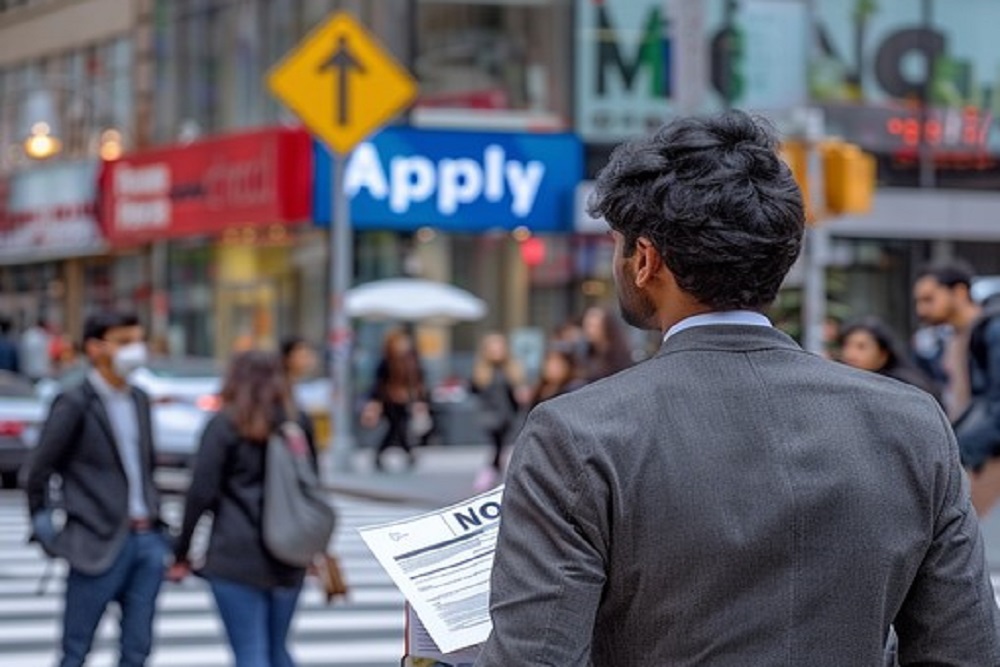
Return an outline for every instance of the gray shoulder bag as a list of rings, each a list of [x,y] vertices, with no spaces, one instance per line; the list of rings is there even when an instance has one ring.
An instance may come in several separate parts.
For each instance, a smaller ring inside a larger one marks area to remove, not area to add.
[[[265,465],[263,511],[263,541],[269,553],[278,560],[293,566],[306,567],[312,563],[316,555],[325,553],[335,525],[335,513],[326,500],[311,460],[308,444],[304,433],[298,425],[287,421],[268,439]]]

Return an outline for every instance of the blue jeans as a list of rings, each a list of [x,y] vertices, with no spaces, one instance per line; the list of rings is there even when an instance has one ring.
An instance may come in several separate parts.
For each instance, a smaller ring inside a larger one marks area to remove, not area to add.
[[[251,586],[216,577],[208,579],[234,654],[236,667],[295,667],[286,645],[287,637],[301,587],[265,589]]]
[[[153,635],[152,629],[156,598],[163,579],[167,549],[163,536],[156,532],[130,533],[118,556],[107,571],[98,575],[90,575],[71,569],[67,578],[63,621],[62,656],[60,667],[82,667],[90,650],[97,627],[109,603],[117,602],[120,608],[120,667],[142,667],[151,651]]]

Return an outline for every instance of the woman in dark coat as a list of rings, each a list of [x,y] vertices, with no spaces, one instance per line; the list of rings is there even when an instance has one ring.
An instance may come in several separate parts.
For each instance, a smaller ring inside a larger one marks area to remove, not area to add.
[[[527,388],[524,384],[524,376],[519,363],[511,355],[507,340],[503,333],[493,332],[488,334],[481,340],[474,365],[471,381],[471,390],[478,396],[480,424],[493,445],[491,464],[477,476],[474,489],[485,490],[500,478],[503,468],[506,448],[513,436],[521,407],[528,399]]]
[[[263,543],[262,525],[266,445],[271,434],[287,419],[294,418],[304,430],[315,464],[315,448],[309,419],[296,412],[280,355],[260,351],[246,351],[233,357],[222,388],[222,409],[206,425],[194,465],[191,482],[186,497],[182,529],[175,546],[175,562],[167,576],[174,581],[182,580],[191,570],[190,549],[193,532],[203,513],[214,515],[204,563],[196,571],[209,582],[238,667],[246,665],[270,665],[276,667],[294,667],[286,645],[287,635],[304,579],[305,569],[280,562],[268,553]]]
[[[877,317],[870,316],[844,325],[840,333],[839,340],[841,360],[848,365],[888,376],[918,387],[931,394],[940,401],[940,395],[933,383],[906,355],[896,337],[885,323]]]
[[[391,447],[399,447],[406,453],[410,466],[414,466],[415,458],[410,441],[412,419],[430,420],[428,397],[418,356],[411,337],[406,331],[400,329],[389,332],[384,342],[382,358],[376,370],[375,381],[361,416],[362,427],[373,428],[383,416],[389,426],[377,449],[374,460],[375,469],[383,470],[382,456]]]

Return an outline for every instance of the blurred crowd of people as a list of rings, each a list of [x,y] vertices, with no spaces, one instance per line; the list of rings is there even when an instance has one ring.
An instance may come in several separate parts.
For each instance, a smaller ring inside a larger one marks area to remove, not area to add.
[[[68,334],[62,332],[59,328],[43,319],[37,320],[19,332],[15,330],[12,319],[4,314],[0,314],[0,370],[22,375],[33,381],[58,375],[79,364],[81,359],[80,348]]]
[[[841,325],[830,355],[848,365],[887,376],[923,389],[937,399],[955,430],[962,462],[969,474],[973,504],[980,515],[985,515],[1000,498],[1000,317],[996,296],[979,300],[973,299],[972,286],[975,275],[969,263],[958,260],[927,265],[919,271],[913,286],[914,313],[922,325],[908,345],[878,316],[866,316]]]
[[[536,377],[530,377],[521,360],[514,357],[507,334],[497,331],[489,332],[479,340],[470,376],[462,379],[476,403],[477,426],[491,444],[491,453],[475,484],[478,489],[487,489],[500,480],[507,457],[507,450],[527,412],[539,403],[622,370],[633,363],[633,353],[622,322],[615,311],[595,306],[586,309],[580,318],[565,323],[548,334]],[[411,331],[402,328],[392,330],[385,336],[380,360],[361,412],[361,426],[370,430],[383,423],[384,429],[376,447],[374,462],[376,469],[383,470],[385,453],[394,448],[404,451],[409,466],[416,463],[415,445],[426,442],[431,428],[430,393]]]

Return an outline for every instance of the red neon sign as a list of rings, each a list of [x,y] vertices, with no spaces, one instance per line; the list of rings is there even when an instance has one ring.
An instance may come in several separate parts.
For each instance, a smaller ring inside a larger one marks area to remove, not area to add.
[[[989,113],[982,113],[976,107],[967,107],[959,113],[944,112],[946,114],[935,113],[935,116],[925,120],[922,127],[919,119],[912,116],[891,116],[885,122],[885,128],[888,134],[899,138],[905,147],[916,148],[920,145],[922,137],[930,145],[935,147],[942,146],[959,148],[980,149],[985,148],[992,117]]]

